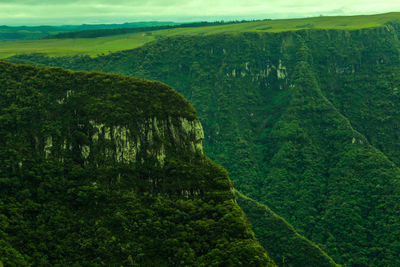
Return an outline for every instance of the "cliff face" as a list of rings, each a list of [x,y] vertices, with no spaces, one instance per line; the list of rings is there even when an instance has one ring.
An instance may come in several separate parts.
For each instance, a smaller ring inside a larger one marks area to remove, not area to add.
[[[195,116],[195,111],[182,97],[166,86],[160,83],[125,78],[98,74],[81,73],[77,78],[69,72],[53,69],[48,71],[26,67],[20,67],[23,76],[15,76],[13,80],[8,77],[12,75],[13,68],[2,62],[2,81],[5,93],[4,106],[11,101],[15,101],[15,108],[23,117],[18,119],[26,119],[30,117],[34,120],[24,122],[31,132],[32,146],[32,153],[43,154],[45,158],[56,157],[60,161],[64,161],[64,157],[74,153],[85,164],[94,164],[97,157],[115,162],[128,163],[142,162],[146,159],[155,159],[160,165],[164,164],[165,157],[171,155],[202,154],[202,140],[204,136],[200,122]],[[57,81],[43,82],[47,78],[60,75],[63,83]],[[17,129],[12,129],[17,134],[28,129]],[[172,98],[168,101],[168,94],[172,94]],[[24,98],[27,94],[31,95],[29,99]],[[160,95],[149,96],[153,92]],[[41,109],[43,104],[48,110]],[[12,91],[20,87],[24,87],[17,91]],[[35,112],[36,118],[31,114]]]
[[[81,125],[86,143],[79,145],[79,148],[83,164],[100,164],[95,160],[98,158],[109,160],[116,163],[122,163],[127,164],[155,160],[161,167],[164,166],[165,160],[168,151],[175,154],[184,153],[203,154],[202,141],[204,137],[203,129],[198,119],[191,121],[185,118],[180,117],[176,118],[170,117],[168,119],[160,121],[155,117],[144,121],[140,124],[130,127],[117,125],[115,126],[107,126],[103,123],[96,122],[92,120],[89,121],[89,126],[85,125]],[[52,154],[64,155],[73,150],[73,144],[69,138],[58,140],[58,144],[53,142],[58,137],[46,136],[42,146],[46,158],[50,158]],[[58,160],[64,161],[63,155]],[[35,143],[35,147],[40,147],[40,145]]]
[[[354,265],[394,266],[399,264],[397,257],[398,252],[399,212],[400,141],[398,133],[400,122],[399,94],[400,82],[399,54],[396,27],[388,26],[352,31],[330,30],[309,30],[292,32],[223,34],[200,37],[176,37],[158,41],[140,48],[93,59],[82,57],[52,59],[36,55],[19,57],[13,59],[78,69],[92,69],[129,74],[163,81],[171,85],[188,98],[196,108],[205,130],[205,150],[210,157],[227,168],[237,188],[247,195],[268,206],[285,218],[303,234],[321,246],[339,263]]]
[[[164,84],[135,78],[99,73],[74,72],[55,68],[33,67],[0,62],[0,183],[0,265],[13,266],[95,265],[120,266],[197,266],[230,265],[275,266],[255,238],[243,213],[234,201],[232,186],[225,170],[209,160],[202,151],[203,130],[192,106],[180,95]]]

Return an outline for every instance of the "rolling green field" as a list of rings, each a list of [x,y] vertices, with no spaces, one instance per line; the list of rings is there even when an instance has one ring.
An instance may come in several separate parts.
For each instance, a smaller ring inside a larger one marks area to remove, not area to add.
[[[38,53],[44,53],[50,56],[85,55],[95,56],[123,50],[131,49],[139,47],[151,41],[169,36],[184,35],[206,35],[222,33],[249,32],[275,32],[290,31],[306,29],[344,29],[348,30],[365,28],[378,27],[390,22],[400,21],[400,12],[374,15],[344,16],[326,16],[310,18],[275,20],[268,20],[215,26],[191,28],[179,28],[167,30],[162,30],[145,33],[139,33],[97,38],[83,39],[58,39],[4,42],[0,42],[0,58],[6,58],[17,54]]]
[[[55,39],[33,40],[6,42],[0,42],[0,58],[6,58],[17,54],[38,53],[45,53],[51,56],[83,55],[95,56],[112,52],[135,48],[141,46],[146,43],[154,40],[154,36],[148,36],[142,33],[136,33],[138,34],[133,34],[100,38],[76,39]]]

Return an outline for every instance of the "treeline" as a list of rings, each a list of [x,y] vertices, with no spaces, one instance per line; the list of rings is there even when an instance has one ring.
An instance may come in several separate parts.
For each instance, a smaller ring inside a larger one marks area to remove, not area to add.
[[[54,35],[67,32],[82,31],[104,29],[113,29],[130,28],[147,27],[151,27],[169,25],[175,25],[180,24],[174,22],[152,21],[146,22],[138,22],[118,24],[90,24],[74,25],[52,26],[6,26],[4,25],[0,26],[0,41],[32,40],[45,38],[50,35]]]
[[[169,25],[157,26],[145,27],[129,28],[107,29],[103,29],[89,30],[70,32],[62,33],[51,35],[44,37],[44,39],[58,39],[81,38],[93,38],[110,36],[117,35],[134,33],[155,31],[158,30],[162,30],[180,28],[191,28],[212,26],[232,24],[248,22],[250,21],[243,20],[241,21],[231,21],[227,22],[223,21],[209,22],[200,22],[190,23],[175,25]]]

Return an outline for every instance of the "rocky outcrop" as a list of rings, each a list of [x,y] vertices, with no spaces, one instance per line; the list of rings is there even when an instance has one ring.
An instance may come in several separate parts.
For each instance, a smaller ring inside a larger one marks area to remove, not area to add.
[[[160,120],[156,117],[147,119],[135,129],[120,125],[112,126],[108,126],[104,123],[97,122],[93,120],[89,120],[89,125],[81,125],[81,128],[88,129],[84,133],[87,138],[88,142],[79,146],[81,157],[85,164],[91,163],[95,157],[110,160],[117,163],[123,163],[127,164],[151,160],[163,167],[167,153],[167,149],[174,153],[190,153],[202,155],[203,151],[202,141],[204,137],[203,129],[198,119],[190,120],[182,117],[174,118],[170,116],[165,120]],[[74,149],[71,139],[62,139],[57,143],[53,142],[54,138],[51,136],[47,136],[44,141],[43,151],[45,158],[49,158],[53,155],[66,155]],[[64,162],[64,157],[62,156],[58,159]],[[59,153],[51,153],[56,151]]]

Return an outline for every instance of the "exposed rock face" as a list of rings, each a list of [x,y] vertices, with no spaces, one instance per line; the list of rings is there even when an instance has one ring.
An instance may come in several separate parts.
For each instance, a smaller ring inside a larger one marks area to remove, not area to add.
[[[191,119],[183,117],[168,116],[166,119],[159,119],[155,116],[140,120],[136,123],[133,117],[133,126],[125,125],[115,125],[110,126],[99,118],[95,120],[89,120],[89,124],[81,122],[76,126],[86,137],[88,142],[79,146],[81,152],[82,160],[87,164],[94,158],[91,152],[95,151],[98,157],[99,151],[106,159],[121,163],[128,163],[142,162],[147,159],[151,159],[157,161],[160,166],[163,166],[167,153],[166,146],[175,153],[188,153],[203,154],[202,141],[204,137],[203,129],[200,122],[197,118]],[[67,137],[63,140],[58,137],[59,143],[53,143],[53,136],[46,136],[43,149],[46,159],[51,155],[52,150],[58,151],[57,155],[63,155],[74,149],[71,139]],[[66,90],[66,96],[56,100],[58,104],[68,106],[68,102],[75,93],[73,90]],[[60,160],[63,161],[65,157],[60,156]]]
[[[203,151],[202,141],[204,137],[203,129],[198,119],[190,120],[182,117],[174,118],[170,116],[165,120],[158,120],[157,117],[147,119],[138,128],[132,129],[126,126],[108,126],[104,123],[100,123],[93,120],[89,121],[90,127],[86,127],[87,130],[86,135],[89,141],[88,143],[80,146],[81,155],[85,165],[95,158],[91,153],[95,152],[97,157],[103,156],[109,160],[119,163],[131,163],[142,162],[145,160],[154,160],[162,167],[167,156],[166,146],[175,153],[192,153],[202,155]],[[61,153],[56,154],[65,154],[69,152],[73,149],[73,144],[66,139],[60,141],[60,143],[53,143],[53,137],[49,136],[45,138],[43,151],[46,158],[50,158],[53,149]],[[60,161],[64,161],[64,157],[60,157]]]

